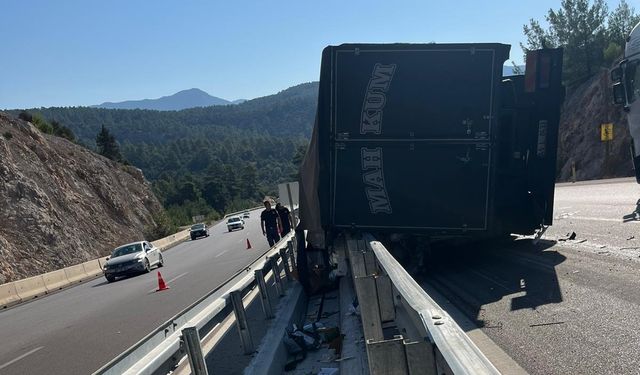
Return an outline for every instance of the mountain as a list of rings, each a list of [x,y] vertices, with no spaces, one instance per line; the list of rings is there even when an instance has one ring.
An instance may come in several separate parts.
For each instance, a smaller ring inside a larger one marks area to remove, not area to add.
[[[293,161],[295,155],[300,155],[306,148],[315,117],[319,82],[311,82],[288,88],[276,94],[246,101],[240,104],[194,108],[177,111],[131,110],[78,107],[27,109],[28,112],[71,129],[80,143],[94,149],[96,136],[103,125],[114,135],[126,160],[143,171],[152,184],[154,191],[166,209],[174,224],[187,225],[195,215],[204,215],[215,220],[221,213],[239,210],[259,204],[264,196],[275,194],[277,183],[291,180],[297,169]],[[20,110],[7,111],[16,117]]]
[[[214,139],[222,133],[236,133],[240,137],[251,134],[259,134],[265,136],[292,137],[309,137],[314,120],[318,89],[318,82],[311,82],[289,88],[272,95],[249,100],[237,105],[227,105],[185,109],[180,111],[124,110],[84,107],[56,107],[33,109],[27,109],[31,113],[39,113],[47,119],[57,121],[73,130],[82,143],[93,145],[97,134],[103,124],[109,129],[119,142],[135,144],[145,143],[150,144],[162,144],[182,139]],[[17,116],[20,110],[8,111]]]
[[[180,110],[188,108],[235,104],[244,100],[239,100],[232,102],[211,95],[197,88],[181,91],[169,96],[165,96],[157,99],[151,99],[135,100],[119,102],[106,102],[92,107],[96,108],[117,109],[143,109],[165,111],[176,110]]]
[[[77,264],[106,255],[115,247],[124,243],[143,239],[146,229],[155,225],[155,218],[162,211],[162,207],[139,169],[114,162],[65,139],[43,133],[30,123],[0,113],[0,221],[0,284]]]

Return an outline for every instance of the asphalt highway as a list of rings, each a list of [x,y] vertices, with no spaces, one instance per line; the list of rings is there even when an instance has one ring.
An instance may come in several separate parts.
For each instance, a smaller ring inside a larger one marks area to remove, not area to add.
[[[640,189],[634,179],[613,180],[560,185],[556,187],[554,224],[536,244],[531,237],[519,237],[510,242],[489,242],[435,251],[428,270],[419,280],[425,289],[437,291],[443,298],[440,303],[454,307],[474,323],[530,374],[637,374],[640,370],[640,233],[640,215],[636,215]]]
[[[6,375],[43,374],[89,374],[96,370],[193,302],[218,286],[267,250],[269,246],[260,229],[259,216],[260,211],[251,211],[251,219],[246,219],[245,229],[228,233],[224,221],[210,228],[210,237],[182,243],[164,253],[165,266],[159,270],[171,289],[157,293],[157,271],[108,283],[103,277],[0,312],[0,374]],[[252,243],[252,250],[246,250],[247,238]]]

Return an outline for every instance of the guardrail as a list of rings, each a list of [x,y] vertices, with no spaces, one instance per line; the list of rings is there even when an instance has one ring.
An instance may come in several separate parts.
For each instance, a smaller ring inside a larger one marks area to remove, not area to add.
[[[0,308],[6,308],[53,292],[78,283],[89,280],[102,275],[102,268],[106,261],[105,256],[61,269],[35,276],[0,285]],[[189,230],[187,229],[161,239],[152,242],[153,245],[163,251],[189,238]]]
[[[361,316],[365,338],[370,374],[499,374],[499,372],[448,314],[427,294],[386,249],[383,244],[379,242],[370,234],[363,234],[361,239],[346,238],[346,247],[351,266],[351,273],[360,305]],[[384,336],[383,325],[396,326],[402,335]]]
[[[244,352],[251,353],[255,351],[245,316],[243,299],[256,287],[260,290],[260,298],[265,318],[272,318],[273,314],[267,289],[265,283],[266,279],[274,278],[277,293],[283,295],[284,285],[281,275],[283,269],[286,279],[292,279],[292,268],[295,269],[295,236],[291,233],[279,240],[276,245],[253,261],[250,265],[240,270],[219,286],[167,321],[131,347],[98,370],[93,374],[152,374],[172,371],[186,355],[201,355],[202,351],[194,348],[194,330],[190,327],[195,327],[198,338],[204,338],[233,311]],[[236,278],[252,269],[254,274],[247,274],[220,297],[215,297],[216,292],[227,286]],[[188,362],[194,365],[193,372],[199,374],[203,362],[201,357],[192,359]]]
[[[256,206],[254,207],[245,209],[245,210],[238,211],[230,213],[225,214],[222,219],[225,219],[232,216],[236,216],[246,211],[251,211],[263,208],[263,206]]]

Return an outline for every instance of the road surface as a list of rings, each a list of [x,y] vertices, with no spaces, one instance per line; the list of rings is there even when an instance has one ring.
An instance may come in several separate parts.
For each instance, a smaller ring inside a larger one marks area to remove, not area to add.
[[[450,303],[457,308],[527,371],[532,374],[637,374],[640,370],[640,222],[639,208],[640,187],[629,178],[589,183],[563,184],[556,186],[554,224],[539,243],[534,244],[531,238],[519,238],[511,243],[483,243],[437,252],[426,275],[421,277],[420,282],[428,290],[435,290],[445,297],[438,301],[448,307]],[[565,240],[575,231],[575,240]]]
[[[244,230],[228,233],[224,222],[211,228],[210,237],[185,242],[164,253],[165,267],[159,269],[171,289],[163,292],[155,292],[157,285],[157,273],[154,268],[151,273],[107,283],[103,277],[0,312],[0,374],[6,375],[43,374],[87,374],[93,372],[183,309],[221,284],[268,249],[267,240],[262,236],[259,220],[259,211],[252,211]],[[253,249],[246,250],[247,237],[251,242]]]

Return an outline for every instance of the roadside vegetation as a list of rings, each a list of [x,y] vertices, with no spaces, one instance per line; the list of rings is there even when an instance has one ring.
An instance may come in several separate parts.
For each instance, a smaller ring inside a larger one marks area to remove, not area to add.
[[[523,31],[527,41],[520,46],[526,51],[546,47],[551,48],[564,47],[564,54],[563,79],[566,86],[572,86],[582,83],[600,71],[603,67],[608,68],[621,57],[625,45],[625,41],[631,30],[640,20],[640,15],[636,14],[635,9],[624,0],[621,0],[613,11],[609,11],[607,4],[602,0],[562,0],[559,9],[549,9],[542,22],[532,18],[528,24],[523,26]]]

